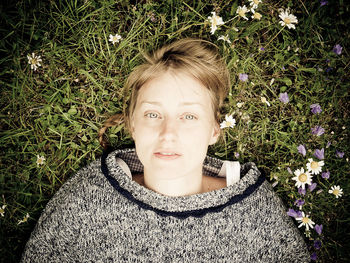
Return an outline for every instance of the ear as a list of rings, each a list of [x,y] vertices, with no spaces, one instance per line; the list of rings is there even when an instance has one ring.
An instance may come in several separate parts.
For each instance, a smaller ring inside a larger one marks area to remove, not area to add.
[[[216,143],[220,135],[221,131],[219,124],[215,123],[213,127],[212,135],[209,142],[209,145],[212,145]]]

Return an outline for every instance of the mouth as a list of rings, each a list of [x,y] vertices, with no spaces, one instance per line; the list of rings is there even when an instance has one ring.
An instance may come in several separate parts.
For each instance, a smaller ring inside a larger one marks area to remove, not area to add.
[[[155,151],[154,156],[157,158],[165,160],[173,160],[179,158],[181,155],[177,153],[170,151],[158,151],[160,152],[156,152]]]

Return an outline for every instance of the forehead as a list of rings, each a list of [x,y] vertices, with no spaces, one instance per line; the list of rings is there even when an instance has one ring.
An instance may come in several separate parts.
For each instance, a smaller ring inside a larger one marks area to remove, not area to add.
[[[146,100],[157,101],[167,100],[173,102],[177,102],[183,104],[198,103],[206,105],[211,102],[210,93],[208,89],[197,79],[187,74],[183,73],[173,73],[168,71],[152,79],[142,86],[139,92],[137,102],[139,103]]]

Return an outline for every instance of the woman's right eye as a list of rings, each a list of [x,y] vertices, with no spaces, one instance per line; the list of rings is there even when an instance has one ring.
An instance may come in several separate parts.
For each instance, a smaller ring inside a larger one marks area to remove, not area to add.
[[[154,118],[158,118],[158,114],[156,113],[152,113],[154,112],[145,114],[145,116],[146,116],[153,119]]]

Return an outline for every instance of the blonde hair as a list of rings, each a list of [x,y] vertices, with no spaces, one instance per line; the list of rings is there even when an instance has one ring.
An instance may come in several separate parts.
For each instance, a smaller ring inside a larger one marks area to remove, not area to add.
[[[200,39],[186,38],[164,46],[154,52],[150,55],[144,55],[145,63],[137,66],[129,76],[124,87],[124,91],[131,94],[123,115],[119,114],[114,115],[107,120],[99,132],[99,142],[105,149],[108,145],[103,135],[108,127],[118,125],[124,122],[127,129],[130,133],[131,129],[130,123],[136,104],[138,95],[140,88],[148,82],[161,74],[170,70],[174,72],[183,72],[195,78],[204,86],[208,89],[212,100],[212,106],[216,122],[220,123],[220,111],[222,107],[230,86],[230,80],[228,70],[225,63],[218,53],[217,46],[210,42]]]

